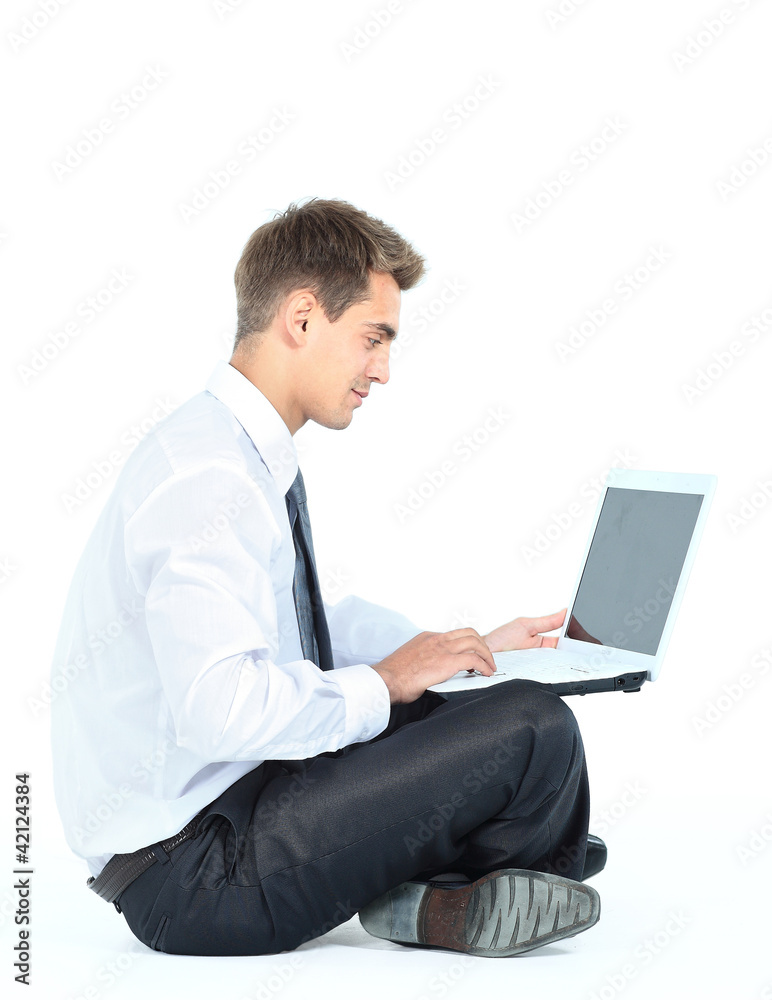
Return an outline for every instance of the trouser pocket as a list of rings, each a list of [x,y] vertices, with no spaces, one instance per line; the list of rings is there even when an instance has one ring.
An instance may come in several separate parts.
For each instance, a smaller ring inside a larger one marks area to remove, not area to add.
[[[171,922],[171,914],[167,912],[162,913],[156,929],[149,943],[151,949],[161,952],[165,952],[165,942],[168,929]]]

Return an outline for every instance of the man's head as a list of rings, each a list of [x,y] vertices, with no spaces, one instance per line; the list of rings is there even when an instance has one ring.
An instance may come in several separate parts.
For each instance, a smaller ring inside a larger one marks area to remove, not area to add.
[[[293,434],[308,418],[329,427],[344,428],[372,382],[388,380],[388,348],[398,328],[400,291],[412,288],[424,274],[424,260],[396,231],[345,202],[315,199],[299,207],[295,205],[255,231],[245,247],[235,273],[238,315],[238,326],[232,363],[265,392],[285,419]]]

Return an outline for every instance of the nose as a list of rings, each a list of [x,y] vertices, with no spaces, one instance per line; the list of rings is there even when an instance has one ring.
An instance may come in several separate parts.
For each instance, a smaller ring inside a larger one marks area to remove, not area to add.
[[[386,384],[390,378],[389,365],[389,345],[384,344],[385,350],[378,349],[377,354],[368,366],[365,374],[371,381],[375,381],[381,384]]]

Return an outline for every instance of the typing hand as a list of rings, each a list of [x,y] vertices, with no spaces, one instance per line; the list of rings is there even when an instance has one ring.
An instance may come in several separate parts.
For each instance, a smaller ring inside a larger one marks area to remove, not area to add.
[[[422,632],[373,667],[381,676],[389,689],[391,703],[408,703],[417,699],[431,686],[449,678],[459,671],[465,670],[474,671],[490,676],[496,669],[490,649],[479,633],[469,627],[442,633]]]

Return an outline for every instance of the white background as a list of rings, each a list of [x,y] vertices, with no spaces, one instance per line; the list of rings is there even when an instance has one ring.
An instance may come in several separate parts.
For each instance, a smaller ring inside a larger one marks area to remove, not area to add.
[[[33,997],[371,997],[478,996],[491,989],[523,997],[771,997],[772,967],[768,957],[772,806],[768,785],[772,630],[768,614],[772,465],[768,452],[769,371],[772,360],[771,213],[770,4],[676,0],[497,3],[424,0],[275,4],[80,0],[14,3],[2,7],[3,138],[0,260],[3,276],[3,513],[0,547],[5,673],[0,853],[0,979],[3,991],[23,989],[14,982],[13,789],[16,770],[32,773],[32,990]],[[218,358],[228,358],[235,318],[232,271],[250,232],[290,202],[312,196],[344,198],[395,226],[429,258],[429,276],[405,298],[390,385],[375,389],[344,434],[309,426],[296,436],[309,492],[320,571],[335,599],[350,591],[402,610],[425,628],[491,627],[510,617],[554,611],[567,601],[593,512],[590,483],[610,465],[718,474],[719,488],[661,678],[640,693],[571,700],[584,734],[594,799],[593,827],[609,844],[609,868],[594,881],[603,901],[601,922],[587,934],[520,959],[466,961],[450,953],[407,950],[368,937],[355,920],[290,956],[242,959],[178,958],[155,954],[135,942],[122,918],[85,888],[86,871],[65,845],[52,797],[46,681],[63,602],[74,567],[138,427],[200,390]],[[107,286],[114,268],[132,278],[89,323],[87,299]],[[585,342],[561,360],[556,346],[584,321]],[[627,275],[653,262],[652,248],[667,260],[620,291]],[[274,122],[249,162],[240,144]],[[609,297],[617,309],[600,324],[589,319]],[[224,188],[214,185],[232,160],[239,169]],[[753,316],[762,317],[756,340],[744,333]],[[473,457],[458,442],[477,435]],[[454,473],[434,487],[444,462]],[[527,556],[541,532],[543,553]]]

